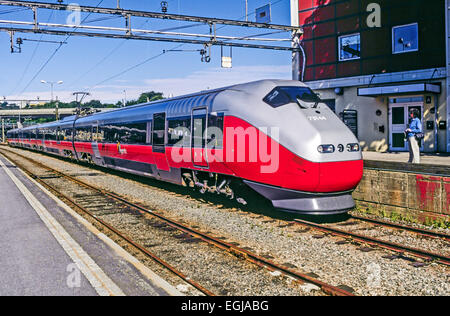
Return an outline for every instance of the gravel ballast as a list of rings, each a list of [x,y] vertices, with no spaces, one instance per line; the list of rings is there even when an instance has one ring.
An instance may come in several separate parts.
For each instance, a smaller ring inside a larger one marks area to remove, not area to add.
[[[378,249],[366,252],[358,250],[359,246],[351,244],[335,244],[342,239],[329,236],[319,238],[320,233],[310,230],[306,230],[300,225],[287,225],[286,220],[278,220],[256,212],[250,212],[193,198],[184,190],[171,185],[163,185],[156,181],[150,181],[153,185],[146,184],[130,179],[89,168],[37,153],[25,152],[30,157],[62,172],[77,176],[80,180],[116,193],[148,207],[168,217],[186,223],[202,231],[208,231],[229,241],[237,243],[243,248],[248,248],[260,255],[265,256],[278,263],[282,263],[303,273],[310,273],[324,282],[337,286],[344,285],[355,290],[356,295],[450,295],[450,268],[436,263],[430,263],[418,268],[411,265],[411,261],[402,259],[390,260],[382,257],[390,253]],[[389,241],[403,243],[407,242],[429,251],[440,251],[445,254],[449,253],[449,243],[423,238],[416,238],[410,234],[391,234],[386,231],[382,236]],[[265,295],[255,289],[249,291],[256,295]],[[24,154],[24,150],[14,149],[7,149]],[[288,295],[283,290],[276,295]]]

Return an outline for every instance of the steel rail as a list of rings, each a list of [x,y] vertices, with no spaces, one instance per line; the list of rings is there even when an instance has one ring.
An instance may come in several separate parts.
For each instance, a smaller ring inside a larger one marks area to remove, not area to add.
[[[200,239],[219,248],[227,251],[250,262],[259,266],[268,268],[270,270],[278,270],[296,279],[314,284],[318,286],[327,294],[335,296],[354,296],[354,294],[338,287],[325,283],[310,276],[280,265],[259,256],[251,252],[194,229],[168,218],[156,212],[134,203],[130,202],[124,198],[116,194],[97,187],[82,181],[45,165],[33,159],[14,152],[12,153],[39,166],[53,172],[74,182],[120,201],[128,206],[137,210],[153,216],[165,222],[169,225],[183,232]]]
[[[113,15],[117,15],[137,17],[150,18],[169,20],[174,20],[192,22],[198,22],[208,24],[216,24],[237,26],[281,30],[288,32],[298,31],[302,28],[293,26],[272,24],[260,23],[246,21],[242,21],[205,17],[182,15],[152,12],[111,8],[107,8],[84,6],[77,6],[71,5],[26,1],[18,1],[0,0],[0,5],[16,6],[64,11],[64,10],[71,11],[77,11]]]
[[[110,225],[93,214],[88,210],[53,186],[44,181],[41,177],[37,176],[16,160],[12,159],[10,155],[3,153],[2,154],[31,177],[49,189],[57,195],[70,203],[96,221],[108,229],[131,245],[136,248],[154,261],[161,265],[168,270],[179,277],[184,281],[192,286],[207,296],[215,296],[215,294],[205,288],[198,283],[194,281],[153,253],[151,252],[141,245],[135,242],[130,238]],[[26,157],[16,154],[25,159]],[[42,167],[46,167],[43,164]],[[49,170],[51,169],[47,168],[45,169]]]
[[[435,260],[439,263],[446,265],[450,265],[450,257],[430,252],[420,249],[409,247],[375,238],[370,237],[363,235],[350,232],[343,230],[322,225],[298,219],[293,220],[299,224],[309,227],[313,228],[320,231],[345,238],[350,238],[354,240],[376,246],[393,251],[399,253],[405,253],[405,252],[428,261]]]
[[[352,215],[351,214],[351,218],[383,226],[395,228],[403,230],[430,237],[437,238],[441,238],[447,241],[450,241],[450,235],[444,233],[413,227],[401,224],[388,222],[387,221],[370,218],[364,216]]]

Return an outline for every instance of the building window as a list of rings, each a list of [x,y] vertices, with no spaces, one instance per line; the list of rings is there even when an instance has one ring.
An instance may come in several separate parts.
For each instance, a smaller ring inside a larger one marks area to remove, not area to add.
[[[392,49],[394,54],[401,53],[405,53],[409,52],[418,51],[419,47],[418,28],[418,23],[413,23],[415,24],[410,24],[406,25],[393,27],[392,32],[392,40],[393,38]]]
[[[349,60],[360,59],[361,55],[360,38],[360,34],[358,33],[359,34],[354,34],[342,36],[340,36],[338,40],[339,44],[339,61],[345,61]]]

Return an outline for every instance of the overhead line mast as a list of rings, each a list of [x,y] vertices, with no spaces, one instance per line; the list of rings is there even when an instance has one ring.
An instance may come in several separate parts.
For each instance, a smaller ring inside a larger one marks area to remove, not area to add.
[[[36,33],[55,35],[65,35],[113,38],[139,40],[173,42],[181,43],[200,44],[208,47],[213,45],[261,49],[292,51],[298,50],[298,48],[290,46],[290,47],[259,44],[247,44],[232,42],[229,41],[263,41],[282,42],[291,41],[288,39],[275,39],[235,36],[221,36],[216,34],[216,24],[228,25],[252,28],[275,29],[295,34],[293,38],[301,33],[300,27],[223,19],[193,16],[131,10],[127,10],[119,8],[106,8],[82,6],[77,6],[76,10],[82,12],[123,16],[126,20],[126,28],[111,27],[59,24],[38,23],[36,11],[39,9],[62,10],[73,11],[73,6],[62,4],[57,4],[37,2],[0,0],[0,5],[17,6],[27,7],[32,9],[34,13],[34,17],[32,22],[22,21],[0,20],[0,24],[19,25],[27,25],[31,28],[7,27],[0,27],[0,31],[13,32]],[[210,31],[209,40],[188,39],[179,37],[205,37],[205,34],[175,33],[148,30],[132,29],[130,21],[131,17],[139,17],[204,23],[210,26]],[[172,37],[138,35],[135,33],[144,34],[156,34],[170,36]],[[79,29],[93,29],[99,32],[89,32],[79,31]],[[68,29],[75,28],[75,30],[50,30],[47,28]],[[43,30],[41,27],[47,27]]]
[[[107,8],[83,6],[79,6],[77,9],[79,8],[81,12],[87,12],[114,15],[120,15],[136,17],[152,18],[169,20],[173,20],[195,22],[199,22],[209,24],[211,23],[229,25],[258,28],[283,30],[287,32],[298,31],[298,27],[283,25],[261,23],[223,19],[204,17],[193,16],[173,14],[153,12],[130,10],[118,8]],[[70,10],[71,6],[63,4],[57,4],[38,2],[20,1],[0,0],[0,5],[19,6],[34,8],[50,9],[55,10]]]

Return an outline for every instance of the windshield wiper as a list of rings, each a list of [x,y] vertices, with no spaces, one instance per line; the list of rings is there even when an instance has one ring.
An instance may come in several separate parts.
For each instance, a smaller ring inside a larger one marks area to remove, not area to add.
[[[305,109],[309,108],[304,106],[300,103],[312,103],[314,102],[314,105],[310,108],[312,108],[316,109],[321,101],[318,97],[315,101],[314,101],[309,102],[304,100],[299,96],[297,94],[296,99],[298,104],[301,108]]]
[[[308,108],[304,106],[300,103],[304,101],[302,100],[301,100],[300,96],[296,96],[296,100],[298,105],[303,109],[307,109]]]

